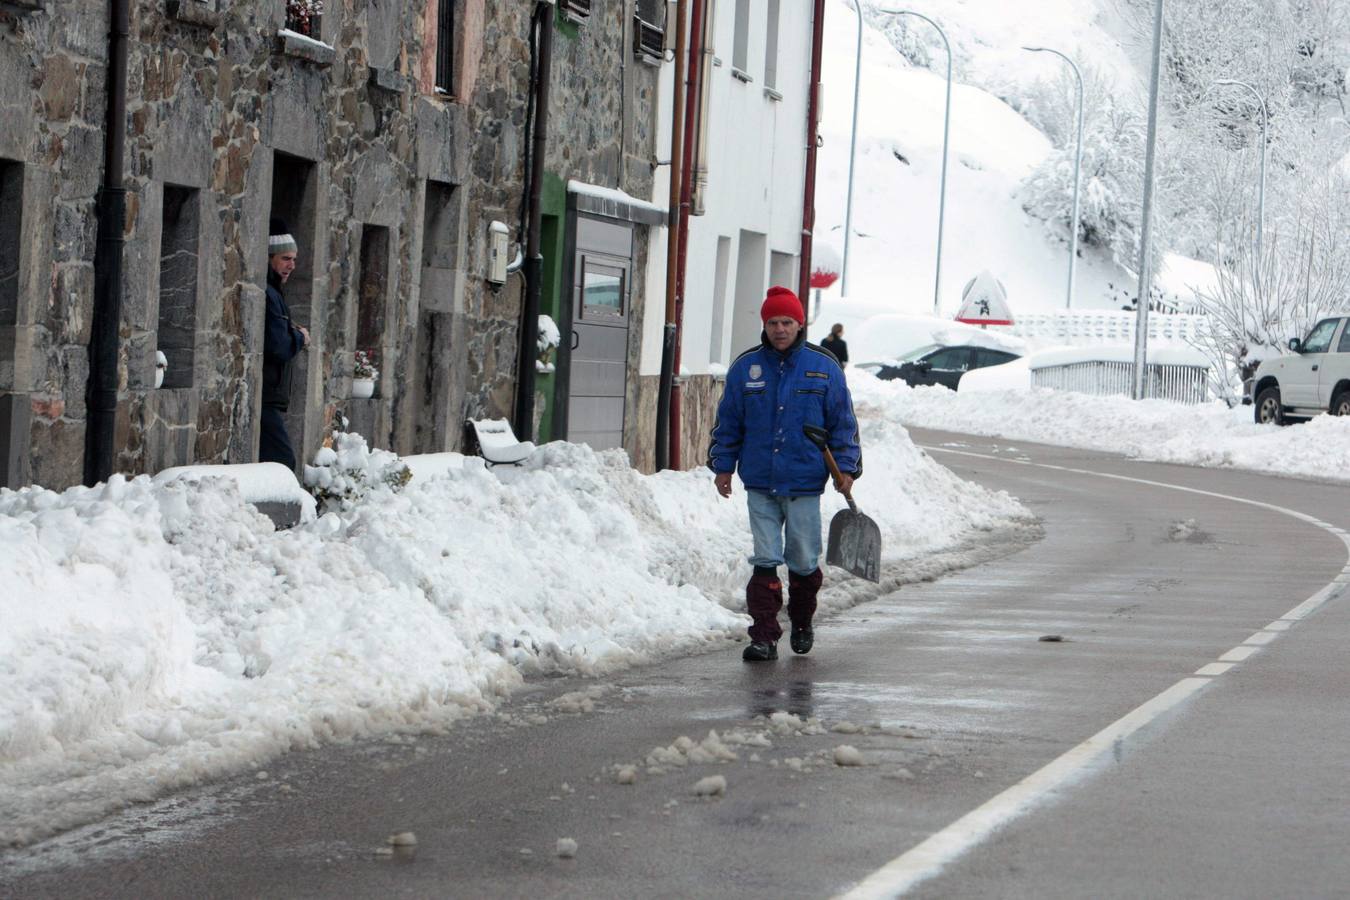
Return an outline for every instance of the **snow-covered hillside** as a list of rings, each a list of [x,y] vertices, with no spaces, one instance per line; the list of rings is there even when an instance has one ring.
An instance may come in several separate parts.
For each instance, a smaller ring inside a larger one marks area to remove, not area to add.
[[[986,268],[1006,285],[1014,313],[1060,309],[1065,303],[1068,245],[1050,236],[1044,223],[1025,213],[1017,193],[1022,182],[1053,148],[1050,139],[999,97],[1014,97],[1038,79],[1057,77],[1058,59],[1020,49],[1029,42],[1089,54],[1129,77],[1124,52],[1098,24],[1095,2],[1054,2],[1039,15],[992,0],[909,4],[916,10],[946,21],[955,59],[940,310],[948,318],[956,311],[963,285]],[[933,305],[945,95],[941,41],[926,23],[908,18],[908,37],[922,42],[915,55],[931,54],[932,68],[913,67],[869,20],[864,28],[848,303],[841,303],[842,283],[825,294],[821,318],[853,325],[872,313],[930,313]],[[841,249],[847,192],[857,19],[850,2],[835,0],[827,6],[824,64],[825,100],[817,195],[818,235]],[[1085,247],[1079,263],[1075,306],[1119,309],[1119,289],[1130,281],[1127,274],[1095,251]]]

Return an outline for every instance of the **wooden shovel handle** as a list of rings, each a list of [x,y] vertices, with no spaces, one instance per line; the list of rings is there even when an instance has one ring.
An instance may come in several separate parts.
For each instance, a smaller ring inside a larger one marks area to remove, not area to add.
[[[843,476],[828,446],[823,446],[822,448],[828,468],[831,473],[835,483],[836,487],[841,487],[843,482]],[[851,490],[844,489],[842,491],[851,510],[857,513],[857,508],[851,495]]]

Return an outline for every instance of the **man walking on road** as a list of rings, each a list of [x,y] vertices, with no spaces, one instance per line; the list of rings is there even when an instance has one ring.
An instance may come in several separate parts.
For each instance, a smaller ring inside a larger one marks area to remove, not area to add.
[[[729,369],[712,436],[709,461],[720,496],[730,497],[732,473],[738,471],[745,488],[754,548],[750,561],[755,569],[746,589],[747,608],[752,620],[744,661],[774,661],[782,631],[777,617],[783,603],[778,567],[787,563],[792,650],[800,655],[809,652],[813,644],[812,620],[823,576],[818,566],[821,549],[820,498],[829,474],[822,453],[803,433],[804,426],[823,427],[843,477],[835,489],[848,492],[862,468],[857,422],[843,371],[834,356],[805,341],[803,307],[794,292],[782,287],[771,287],[760,311],[764,328],[760,345],[741,354]]]
[[[297,243],[280,220],[272,219],[269,228],[269,267],[267,276],[260,442],[258,458],[260,462],[279,462],[293,470],[296,466],[296,457],[283,420],[290,398],[294,357],[310,343],[308,329],[293,323],[282,289],[295,268],[298,250]]]

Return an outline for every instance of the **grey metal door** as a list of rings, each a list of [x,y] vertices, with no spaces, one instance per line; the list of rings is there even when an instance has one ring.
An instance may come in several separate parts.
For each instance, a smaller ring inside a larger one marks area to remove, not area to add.
[[[572,284],[572,349],[570,357],[567,439],[599,449],[622,447],[627,379],[633,238],[632,225],[578,215]]]

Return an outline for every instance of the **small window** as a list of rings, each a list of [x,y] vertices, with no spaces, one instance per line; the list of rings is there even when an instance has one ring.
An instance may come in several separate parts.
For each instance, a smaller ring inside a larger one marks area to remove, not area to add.
[[[932,369],[948,371],[965,371],[969,368],[970,354],[970,347],[953,347],[943,349],[935,352],[926,358]]]
[[[625,292],[625,271],[622,267],[595,262],[590,259],[583,260],[582,302],[582,318],[591,321],[620,321],[626,313]]]
[[[776,89],[777,85],[776,72],[778,51],[780,0],[768,0],[768,9],[766,36],[766,49],[764,83],[767,88]]]
[[[976,367],[984,367],[1001,365],[1018,357],[1014,354],[992,349],[979,348],[975,350],[976,358]]]
[[[355,350],[378,351],[382,348],[385,323],[386,286],[388,282],[390,231],[387,227],[363,225],[359,259],[357,340]]]
[[[593,0],[559,0],[558,5],[560,10],[567,19],[578,24],[584,24],[591,16]]]
[[[641,61],[658,64],[663,60],[665,52],[665,36],[667,3],[663,0],[638,0],[635,7],[634,30],[634,54]]]
[[[17,162],[0,159],[0,326],[12,326],[16,323],[19,300],[19,267],[23,213],[23,165]],[[12,348],[5,348],[5,362],[12,362]]]
[[[1332,338],[1340,323],[1340,319],[1326,319],[1319,322],[1310,332],[1300,348],[1301,353],[1323,353],[1329,350]]]
[[[321,21],[324,8],[324,0],[286,0],[286,29],[318,40],[321,33]]]
[[[1350,326],[1347,326],[1344,330],[1338,343],[1337,352],[1350,352]]]
[[[440,0],[437,5],[435,62],[435,87],[438,92],[453,94],[454,35],[454,0]]]
[[[195,189],[165,184],[163,191],[159,277],[159,305],[156,349],[165,356],[164,388],[193,387],[198,280],[199,193]]]
[[[749,34],[750,0],[736,0],[734,24],[734,35],[732,61],[732,68],[746,74],[748,70],[748,44]]]

